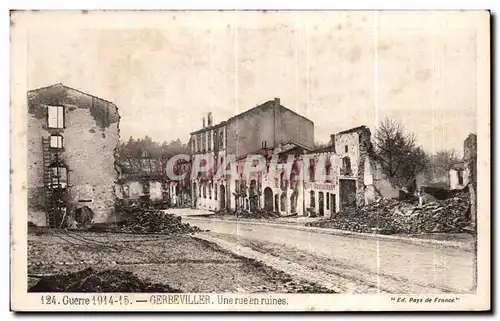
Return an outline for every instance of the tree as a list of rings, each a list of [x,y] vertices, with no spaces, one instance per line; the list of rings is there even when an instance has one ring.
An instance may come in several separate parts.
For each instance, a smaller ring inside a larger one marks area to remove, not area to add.
[[[447,176],[449,171],[452,166],[460,162],[461,158],[457,150],[453,149],[449,149],[447,150],[443,150],[438,152],[434,155],[432,155],[431,160],[431,167],[432,173],[434,178],[438,179],[442,177]]]
[[[375,137],[375,150],[376,158],[379,162],[383,173],[391,182],[395,186],[412,190],[416,187],[416,178],[417,174],[424,172],[428,166],[429,161],[428,157],[421,147],[417,146],[414,134],[406,133],[403,127],[400,123],[386,118],[377,129]]]
[[[153,141],[151,137],[145,136],[143,139],[139,138],[135,139],[131,136],[127,142],[122,142],[118,145],[117,154],[120,159],[135,158],[139,158],[145,155],[147,155],[152,158],[170,157],[177,154],[189,154],[190,150],[187,144],[183,144],[180,139],[174,140],[169,143],[165,142],[159,142]]]
[[[328,142],[324,143],[326,142],[314,142],[314,150],[315,150],[327,147],[329,146],[329,143]]]

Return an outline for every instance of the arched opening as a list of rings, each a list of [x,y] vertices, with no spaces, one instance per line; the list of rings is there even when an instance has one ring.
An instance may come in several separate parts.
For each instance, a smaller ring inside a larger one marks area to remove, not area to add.
[[[252,212],[258,209],[258,198],[257,187],[257,183],[255,179],[252,179],[250,182],[249,193],[249,202],[250,202],[249,206],[249,210]]]
[[[280,208],[282,212],[286,212],[287,208],[286,203],[287,197],[286,192],[284,192],[281,194],[280,201]]]
[[[264,190],[264,206],[266,211],[272,212],[273,210],[273,193],[271,188],[270,187],[266,187]]]
[[[75,210],[75,221],[81,225],[83,226],[87,226],[91,224],[94,217],[94,214],[92,210],[87,206],[83,206],[78,208]]]
[[[226,207],[225,198],[225,186],[221,184],[220,187],[220,193],[219,197],[220,201],[220,209],[225,209]]]
[[[280,212],[279,201],[279,196],[277,193],[274,197],[274,209],[276,213],[279,213]]]
[[[298,193],[295,189],[290,197],[290,207],[291,214],[295,214],[297,211],[297,203]]]
[[[310,191],[310,207],[315,208],[315,193],[314,191]]]

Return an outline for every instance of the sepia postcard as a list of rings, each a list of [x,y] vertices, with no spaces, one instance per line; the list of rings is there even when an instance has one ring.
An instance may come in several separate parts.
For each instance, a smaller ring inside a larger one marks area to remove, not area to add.
[[[490,307],[490,11],[88,11],[11,11],[11,311],[486,311]]]

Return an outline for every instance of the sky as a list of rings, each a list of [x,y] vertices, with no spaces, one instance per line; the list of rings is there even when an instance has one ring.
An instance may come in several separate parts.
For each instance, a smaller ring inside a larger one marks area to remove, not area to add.
[[[119,107],[121,140],[149,135],[155,141],[188,140],[190,132],[201,128],[203,116],[212,111],[214,124],[278,96],[284,106],[312,120],[315,125],[315,142],[327,142],[331,134],[364,124],[374,132],[378,123],[387,117],[397,121],[417,136],[418,143],[429,153],[452,148],[462,152],[463,141],[469,133],[476,133],[477,113],[477,26],[473,16],[463,12],[404,12],[290,12],[110,12],[79,14],[65,17],[63,13],[40,13],[32,18],[33,23],[27,34],[28,90],[61,83],[114,102]]]

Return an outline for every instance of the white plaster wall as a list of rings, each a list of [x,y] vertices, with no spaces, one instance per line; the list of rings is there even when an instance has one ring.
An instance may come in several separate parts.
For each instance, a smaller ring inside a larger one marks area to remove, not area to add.
[[[153,200],[162,200],[162,187],[160,182],[156,181],[151,181],[149,186],[150,190],[149,189],[150,195],[150,199]]]

